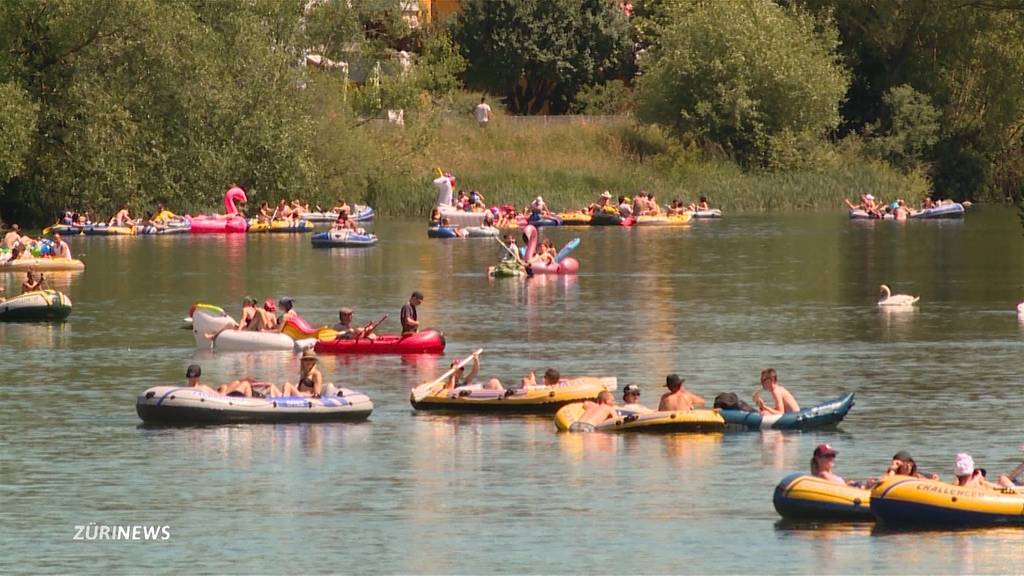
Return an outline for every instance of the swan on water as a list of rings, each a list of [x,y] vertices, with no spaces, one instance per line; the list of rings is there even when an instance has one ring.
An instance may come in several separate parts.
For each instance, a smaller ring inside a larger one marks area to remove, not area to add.
[[[878,301],[878,306],[882,307],[901,306],[911,306],[919,300],[919,297],[901,294],[892,295],[890,289],[887,285],[881,284],[880,291],[885,296]]]
[[[1017,305],[1017,311],[1018,315],[1023,316],[1024,316],[1024,302],[1022,302]]]

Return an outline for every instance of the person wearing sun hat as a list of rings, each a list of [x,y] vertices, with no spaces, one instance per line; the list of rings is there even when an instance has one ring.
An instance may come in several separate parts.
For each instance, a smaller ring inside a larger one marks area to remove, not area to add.
[[[973,486],[1000,489],[1004,488],[1011,489],[1015,488],[1013,483],[1006,475],[1001,475],[998,479],[998,483],[993,483],[986,480],[986,473],[985,469],[976,467],[974,460],[968,453],[957,453],[954,464],[954,474],[955,478],[953,484],[959,486]]]
[[[606,189],[599,197],[596,202],[592,204],[588,207],[587,211],[592,214],[599,212],[601,212],[604,208],[608,206],[610,201],[612,197],[611,193]]]
[[[307,348],[302,353],[300,357],[300,367],[298,384],[293,384],[287,381],[282,388],[283,395],[288,396],[301,396],[318,398],[321,396],[323,388],[323,378],[322,374],[318,368],[318,358],[315,352],[311,349]]]

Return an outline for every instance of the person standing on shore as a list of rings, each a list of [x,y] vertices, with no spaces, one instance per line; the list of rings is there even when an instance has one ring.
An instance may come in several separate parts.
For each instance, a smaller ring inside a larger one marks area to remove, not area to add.
[[[486,98],[482,96],[480,102],[474,109],[474,114],[481,128],[486,127],[491,119],[492,113],[491,107],[486,102]]]

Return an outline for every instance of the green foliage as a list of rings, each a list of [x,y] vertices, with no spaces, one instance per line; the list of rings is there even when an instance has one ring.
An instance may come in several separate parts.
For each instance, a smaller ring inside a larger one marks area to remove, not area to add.
[[[907,85],[900,85],[889,90],[882,99],[888,113],[884,122],[880,121],[870,126],[867,133],[876,135],[872,141],[875,154],[899,167],[906,169],[921,165],[933,146],[938,141],[940,112],[931,104],[929,97]]]
[[[584,86],[577,95],[572,107],[573,112],[591,115],[602,115],[625,114],[631,112],[634,106],[633,91],[623,80],[612,80],[606,83],[589,86]]]
[[[639,86],[637,115],[640,119],[665,125],[686,140],[714,142],[746,164],[763,165],[771,154],[772,141],[787,132],[799,137],[819,137],[839,124],[838,105],[846,89],[848,75],[833,53],[839,39],[828,20],[816,20],[800,10],[783,8],[766,0],[729,0],[720,2],[687,2],[676,8],[667,26],[661,31],[661,46],[644,66]]]
[[[6,181],[18,175],[24,170],[27,156],[31,147],[33,134],[36,128],[36,117],[38,106],[24,89],[13,83],[0,84],[0,134],[5,135],[0,141],[0,182]]]
[[[504,96],[511,112],[518,114],[565,113],[579,91],[585,86],[613,79],[624,72],[631,47],[628,22],[617,2],[610,0],[465,0],[454,23],[454,37],[468,63],[466,78],[468,86]]]

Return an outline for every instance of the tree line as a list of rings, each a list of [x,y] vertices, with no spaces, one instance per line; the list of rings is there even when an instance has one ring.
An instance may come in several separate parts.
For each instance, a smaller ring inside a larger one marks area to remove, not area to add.
[[[682,147],[733,161],[748,170],[783,171],[815,164],[826,155],[852,154],[928,178],[936,196],[966,199],[1021,199],[1024,187],[1024,0],[633,0],[463,0],[459,14],[438,26],[409,29],[397,0],[50,0],[0,3],[0,211],[7,220],[47,220],[64,208],[109,211],[125,203],[139,210],[159,202],[189,210],[216,207],[222,188],[235,181],[253,191],[257,201],[299,197],[328,203],[340,196],[368,199],[386,189],[396,165],[425,140],[438,138],[439,117],[467,106],[460,89],[494,94],[511,114],[632,113],[639,122],[658,127]],[[409,121],[400,139],[381,137],[371,123],[401,108]],[[309,54],[350,65],[347,69],[305,66]],[[411,53],[411,68],[394,56],[400,49]]]

